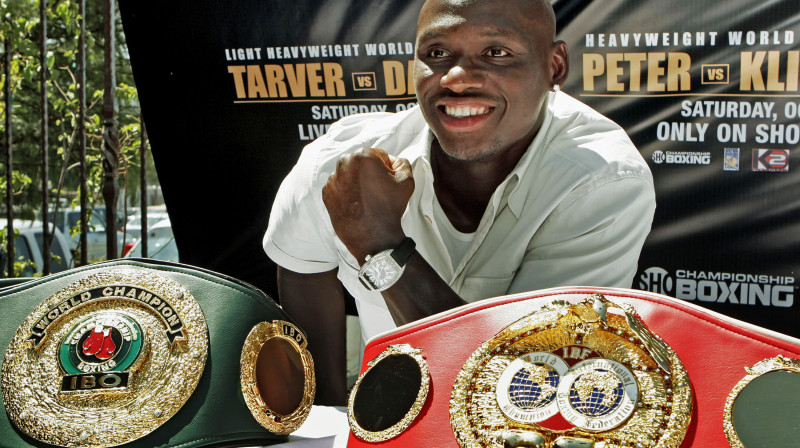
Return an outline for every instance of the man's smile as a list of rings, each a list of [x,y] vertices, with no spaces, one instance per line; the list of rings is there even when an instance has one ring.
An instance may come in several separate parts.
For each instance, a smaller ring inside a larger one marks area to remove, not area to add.
[[[495,110],[495,106],[487,101],[473,97],[469,98],[458,98],[448,97],[437,101],[437,109],[441,122],[444,127],[453,131],[462,132],[471,131],[476,129],[486,122]]]
[[[461,118],[471,116],[482,115],[488,112],[489,108],[482,106],[473,107],[467,106],[444,106],[445,112],[448,116],[457,118]]]

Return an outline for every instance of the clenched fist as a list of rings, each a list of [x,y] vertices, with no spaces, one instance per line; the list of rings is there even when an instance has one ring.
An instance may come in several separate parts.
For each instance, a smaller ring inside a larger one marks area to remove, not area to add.
[[[322,197],[331,219],[334,230],[339,238],[356,258],[360,265],[364,263],[365,257],[387,249],[392,249],[398,245],[405,236],[401,226],[401,219],[414,189],[414,181],[409,160],[396,158],[379,149],[367,148],[342,157],[338,160],[336,169],[322,190]]]

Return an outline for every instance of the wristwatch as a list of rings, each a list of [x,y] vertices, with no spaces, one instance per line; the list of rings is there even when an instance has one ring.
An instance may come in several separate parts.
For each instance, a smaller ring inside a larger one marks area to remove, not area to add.
[[[400,278],[405,268],[406,262],[415,249],[415,243],[412,238],[406,237],[395,249],[386,250],[374,255],[368,255],[358,274],[358,278],[365,287],[370,290],[379,292],[387,289],[394,285]]]

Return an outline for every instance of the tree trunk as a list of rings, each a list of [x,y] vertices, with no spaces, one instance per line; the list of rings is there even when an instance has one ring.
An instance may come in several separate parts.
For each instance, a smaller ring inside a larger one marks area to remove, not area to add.
[[[103,195],[106,207],[107,259],[113,259],[118,257],[117,238],[116,231],[117,227],[116,218],[117,202],[119,194],[118,177],[119,153],[118,149],[119,143],[117,126],[117,105],[115,93],[116,89],[115,42],[115,0],[104,0],[105,63],[104,74],[103,123],[104,127],[103,160],[104,178]]]
[[[6,159],[6,189],[7,227],[6,233],[7,243],[7,272],[9,278],[15,277],[14,266],[15,253],[14,238],[14,229],[13,172],[12,121],[11,80],[11,60],[12,62],[10,40],[6,39],[4,44],[5,48],[5,81],[4,85],[5,105],[5,123],[6,137],[5,141]]]
[[[48,112],[47,89],[47,0],[40,0],[41,48],[40,46],[41,58],[41,107],[42,111],[41,122],[41,163],[42,185],[42,224],[43,228],[42,247],[42,255],[43,261],[42,272],[44,276],[50,273],[50,241],[48,199],[49,187],[48,152]]]
[[[79,266],[88,265],[88,203],[87,199],[89,194],[87,183],[86,146],[86,46],[85,38],[86,32],[86,23],[85,19],[86,9],[86,0],[80,0],[79,5],[79,13],[81,18],[78,55],[79,109],[79,129],[78,136],[79,142],[80,172],[80,243],[79,247],[80,257]]]

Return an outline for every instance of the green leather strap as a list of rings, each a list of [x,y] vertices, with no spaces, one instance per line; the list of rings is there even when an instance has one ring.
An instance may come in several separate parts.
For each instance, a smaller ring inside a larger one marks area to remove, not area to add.
[[[215,445],[266,445],[286,440],[286,436],[273,435],[257,422],[244,402],[240,384],[240,358],[243,346],[250,330],[260,322],[277,320],[292,321],[273,300],[252,286],[223,275],[185,265],[141,259],[125,259],[106,262],[67,271],[0,290],[0,356],[4,356],[20,324],[47,298],[77,281],[102,271],[122,267],[130,267],[156,273],[175,281],[190,291],[201,308],[207,322],[209,338],[209,352],[201,378],[195,390],[180,410],[165,423],[149,434],[124,445],[126,448],[181,447],[197,447]],[[0,446],[7,448],[50,447],[20,432],[9,419],[5,404],[0,400]]]

